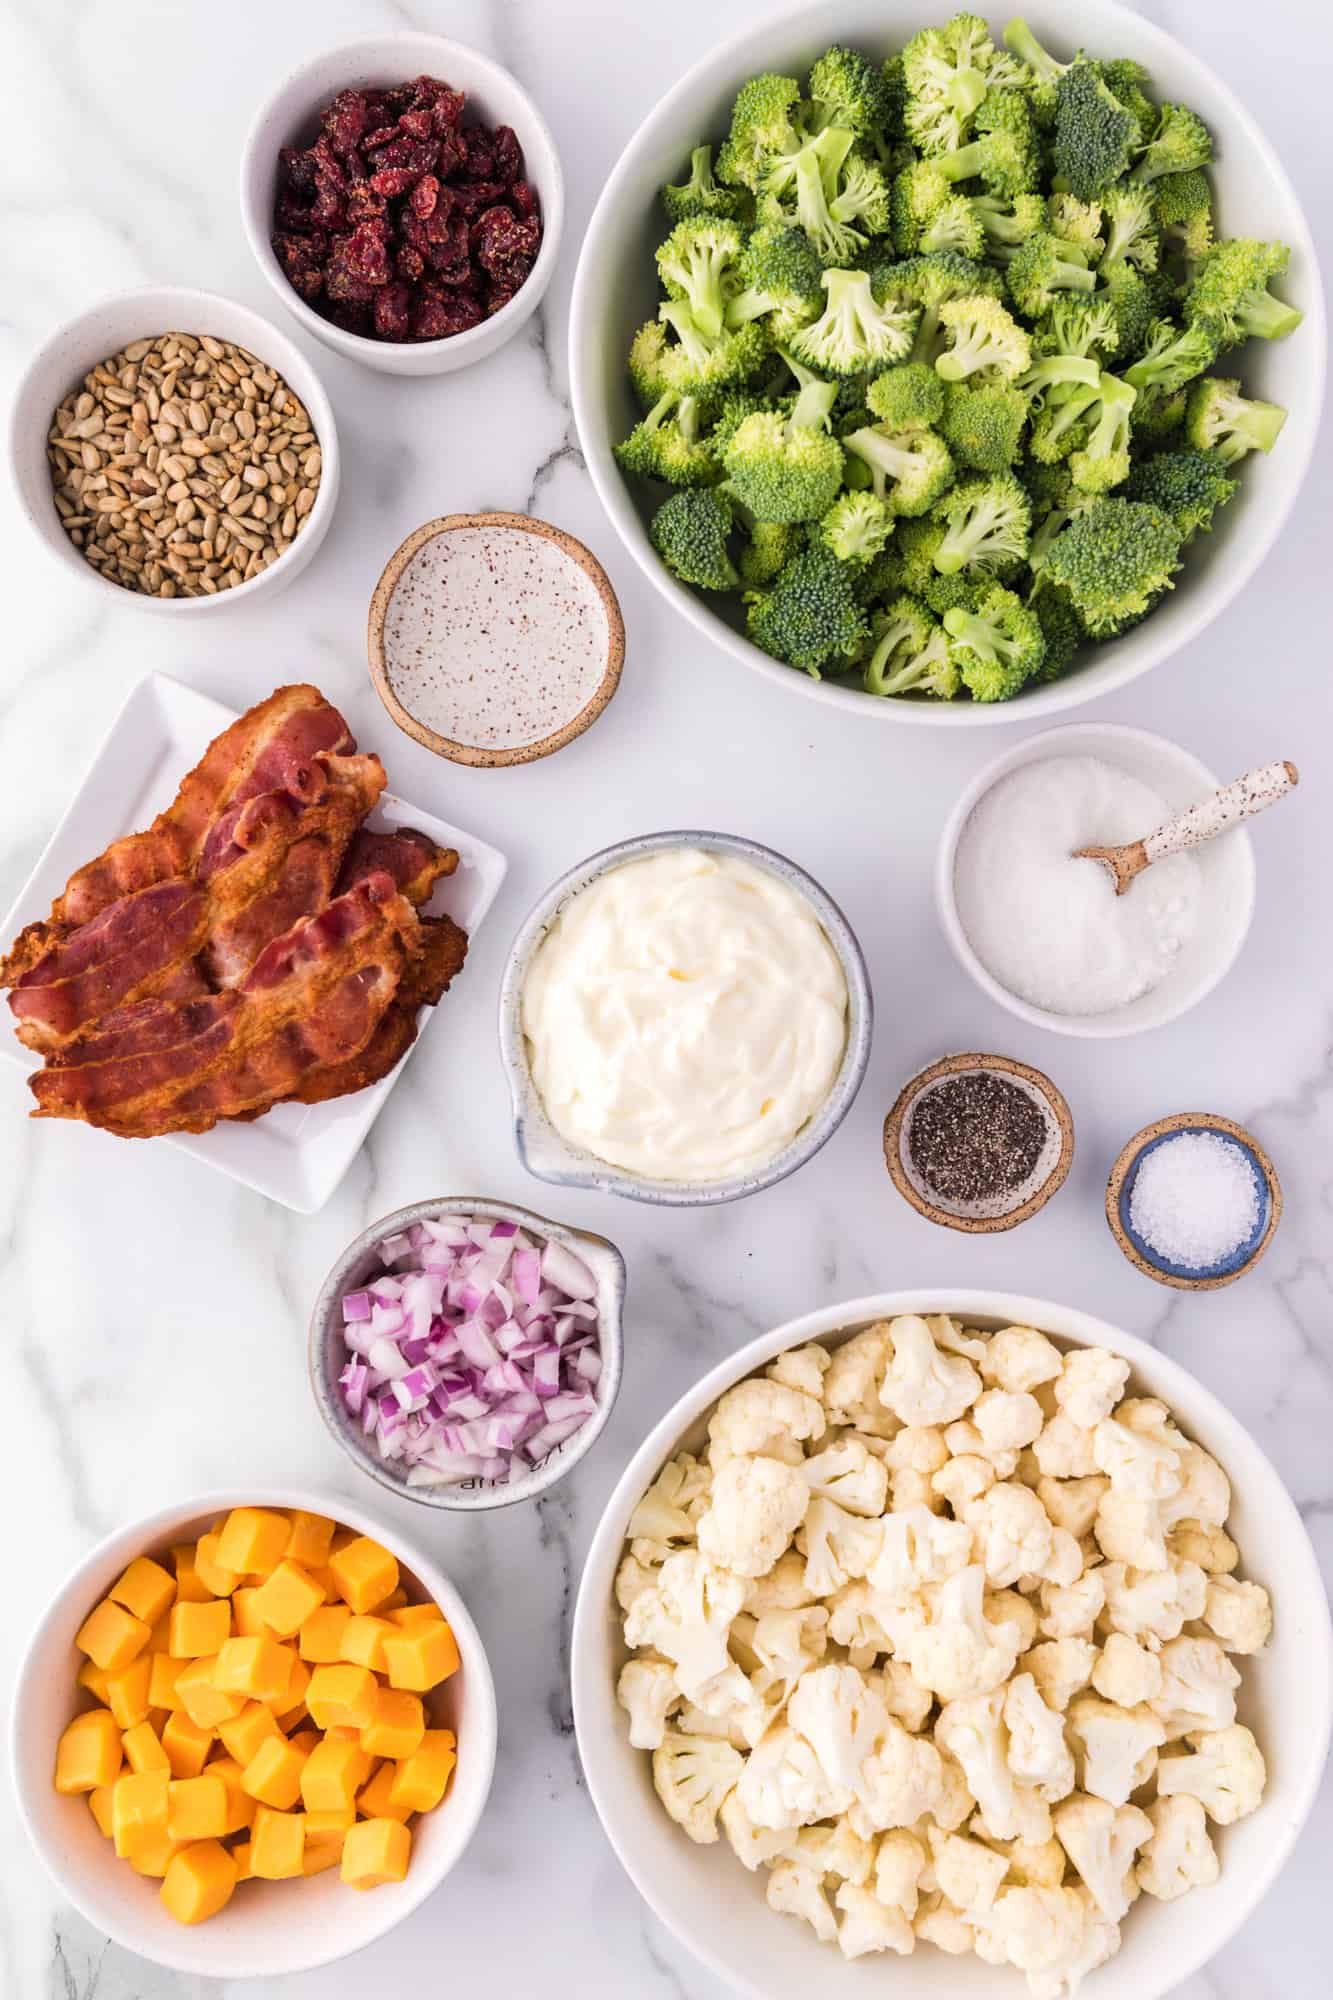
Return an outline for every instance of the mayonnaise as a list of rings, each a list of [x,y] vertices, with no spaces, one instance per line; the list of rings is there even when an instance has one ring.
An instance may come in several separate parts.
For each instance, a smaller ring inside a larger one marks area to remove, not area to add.
[[[775,1158],[817,1111],[832,1089],[846,1044],[848,995],[842,967],[809,902],[769,871],[728,855],[680,847],[614,867],[574,896],[552,924],[531,962],[522,991],[522,1019],[532,1076],[550,1121],[567,1143],[644,1178],[705,1183],[753,1171]]]

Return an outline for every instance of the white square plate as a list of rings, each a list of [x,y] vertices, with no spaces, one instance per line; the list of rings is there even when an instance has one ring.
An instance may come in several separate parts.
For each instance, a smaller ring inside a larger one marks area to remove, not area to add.
[[[237,717],[227,706],[166,676],[149,674],[132,692],[17,900],[0,924],[0,940],[10,941],[26,923],[43,918],[71,874],[114,840],[145,826],[170,802],[184,773],[198,761],[208,743]],[[279,1104],[254,1123],[224,1122],[200,1136],[171,1135],[155,1142],[176,1147],[289,1208],[308,1215],[322,1207],[342,1180],[410,1053],[376,1085],[319,1105]],[[508,866],[504,856],[482,840],[385,792],[366,824],[377,830],[411,825],[460,854],[457,872],[439,882],[425,912],[452,916],[472,940],[501,886]],[[5,1022],[0,1048],[27,1072],[40,1067],[40,1058],[13,1038]],[[108,1145],[134,1144],[99,1133]]]

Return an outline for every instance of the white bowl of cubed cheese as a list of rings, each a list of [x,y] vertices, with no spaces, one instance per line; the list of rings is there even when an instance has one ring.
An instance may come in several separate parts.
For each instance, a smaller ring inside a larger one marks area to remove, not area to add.
[[[955,1939],[948,1952],[923,1941],[900,1958],[901,1944],[846,1961],[809,1926],[768,1906],[763,1867],[747,1874],[726,1833],[695,1828],[694,1841],[674,1822],[655,1790],[651,1757],[629,1741],[629,1719],[616,1694],[628,1654],[618,1582],[631,1515],[668,1460],[681,1451],[699,1454],[708,1444],[707,1418],[721,1395],[789,1351],[815,1342],[835,1351],[848,1337],[899,1315],[947,1315],[976,1335],[1011,1327],[1037,1328],[1066,1356],[1078,1349],[1104,1349],[1130,1363],[1124,1395],[1161,1398],[1184,1435],[1216,1458],[1231,1482],[1227,1530],[1240,1550],[1240,1576],[1266,1585],[1272,1601],[1272,1637],[1239,1661],[1238,1723],[1253,1732],[1267,1766],[1267,1784],[1256,1807],[1232,1825],[1210,1826],[1220,1866],[1217,1880],[1171,1902],[1144,1893],[1123,1918],[1119,1951],[1091,1973],[1086,1990],[1098,2000],[1156,2000],[1178,1989],[1227,1941],[1264,1895],[1300,1836],[1320,1785],[1333,1705],[1329,1616],[1316,1557],[1297,1511],[1278,1474],[1238,1419],[1184,1369],[1139,1339],[1074,1308],[1005,1293],[944,1288],[876,1294],[818,1310],[747,1343],[704,1377],[664,1415],[629,1463],[605,1510],[585,1566],[572,1637],[573,1710],[588,1788],[614,1850],[652,1910],[715,1975],[752,2000],[804,2000],[813,1992],[863,2000],[889,1989],[911,2000],[1022,2000],[1028,1989],[1020,1970],[983,1961]],[[1037,1977],[1031,1991],[1052,2000],[1073,1990],[1067,1979]],[[633,1593],[638,1581],[632,1574],[619,1582]],[[698,1728],[688,1713],[679,1728]]]
[[[490,1788],[498,1737],[493,1679],[480,1636],[458,1591],[432,1561],[383,1522],[343,1499],[316,1492],[267,1487],[207,1492],[123,1527],[93,1550],[63,1584],[32,1634],[18,1677],[12,1715],[11,1765],[21,1815],[34,1847],[61,1891],[96,1929],[144,1958],[185,1973],[223,1979],[292,1974],[330,1963],[369,1945],[402,1921],[438,1887],[462,1856],[480,1820]],[[93,1699],[75,1680],[86,1660],[74,1637],[137,1556],[156,1557],[172,1570],[171,1548],[194,1540],[236,1508],[293,1511],[333,1521],[387,1550],[398,1566],[398,1583],[409,1604],[437,1604],[454,1635],[460,1666],[423,1697],[427,1724],[457,1737],[457,1764],[440,1805],[415,1815],[406,1875],[363,1893],[343,1881],[337,1865],[298,1879],[241,1880],[226,1905],[206,1921],[180,1923],[163,1904],[160,1879],[136,1871],[100,1830],[87,1793],[58,1793],[53,1782],[61,1732]]]

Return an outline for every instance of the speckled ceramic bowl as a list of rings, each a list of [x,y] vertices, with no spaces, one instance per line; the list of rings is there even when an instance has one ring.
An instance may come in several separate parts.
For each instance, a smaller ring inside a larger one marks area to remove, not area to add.
[[[1281,1185],[1270,1157],[1254,1136],[1228,1118],[1208,1113],[1181,1113],[1152,1122],[1129,1140],[1117,1158],[1109,1176],[1105,1204],[1108,1223],[1121,1251],[1138,1270],[1159,1283],[1179,1289],[1200,1291],[1224,1288],[1249,1271],[1265,1254],[1281,1216],[1283,1203]],[[1254,1178],[1258,1207],[1257,1221],[1243,1242],[1212,1266],[1193,1269],[1163,1258],[1132,1224],[1130,1209],[1135,1180],[1145,1158],[1155,1149],[1180,1135],[1212,1133],[1233,1142],[1245,1159]]]
[[[516,936],[502,980],[499,1019],[500,1043],[513,1101],[515,1142],[523,1164],[536,1178],[560,1185],[595,1189],[654,1205],[679,1207],[719,1205],[757,1192],[785,1179],[812,1158],[833,1135],[851,1107],[863,1080],[871,1048],[873,1003],[867,967],[858,940],[838,905],[812,877],[780,853],[740,836],[684,829],[634,837],[597,852],[559,878],[534,906]],[[841,965],[848,993],[847,1039],[842,1061],[827,1099],[792,1141],[767,1164],[748,1174],[707,1182],[652,1179],[630,1173],[568,1143],[550,1122],[531,1074],[521,1020],[521,993],[534,954],[563,905],[600,876],[629,861],[676,848],[694,848],[729,856],[768,871],[811,904]]]
[[[498,1200],[473,1195],[427,1199],[389,1213],[368,1226],[346,1248],[325,1278],[312,1310],[309,1333],[309,1374],[316,1403],[331,1434],[359,1468],[387,1490],[428,1507],[451,1512],[486,1512],[538,1496],[559,1482],[588,1454],[607,1423],[619,1391],[623,1362],[623,1315],[627,1269],[619,1251],[606,1239]],[[337,1384],[349,1356],[342,1338],[341,1298],[358,1288],[381,1262],[377,1249],[383,1239],[421,1220],[436,1220],[447,1215],[508,1220],[533,1233],[565,1245],[591,1269],[597,1281],[598,1337],[603,1367],[594,1391],[598,1408],[582,1428],[521,1479],[502,1481],[477,1478],[446,1486],[409,1486],[403,1465],[383,1459],[347,1411]]]

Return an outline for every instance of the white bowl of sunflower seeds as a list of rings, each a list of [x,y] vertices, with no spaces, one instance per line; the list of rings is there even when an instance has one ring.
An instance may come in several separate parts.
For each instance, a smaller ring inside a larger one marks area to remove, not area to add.
[[[308,566],[328,529],[339,490],[339,452],[332,407],[312,367],[295,346],[264,318],[221,296],[186,288],[152,288],[113,296],[57,329],[37,351],[21,379],[12,408],[9,452],[22,511],[49,552],[99,593],[173,615],[205,611],[280,590]]]

